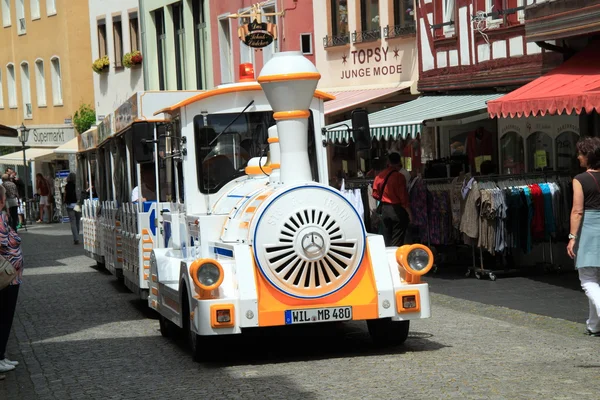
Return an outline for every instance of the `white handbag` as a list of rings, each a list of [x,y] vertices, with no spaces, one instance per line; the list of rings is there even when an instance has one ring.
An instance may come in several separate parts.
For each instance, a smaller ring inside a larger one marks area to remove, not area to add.
[[[16,274],[16,270],[12,264],[2,256],[0,256],[0,290],[1,290],[8,286],[14,279]]]

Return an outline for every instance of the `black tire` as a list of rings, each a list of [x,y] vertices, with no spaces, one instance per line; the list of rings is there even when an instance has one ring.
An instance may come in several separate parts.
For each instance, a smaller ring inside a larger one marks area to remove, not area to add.
[[[174,331],[174,325],[163,316],[161,314],[159,317],[159,325],[161,334],[163,337],[168,338],[173,337]]]
[[[391,318],[384,318],[386,319],[367,320],[368,329],[372,340],[375,345],[388,346],[394,346],[403,344],[408,337],[410,324],[410,321],[392,321]]]
[[[190,351],[192,355],[192,359],[197,362],[201,361],[203,357],[200,348],[201,350],[200,336],[191,330],[190,313],[187,289],[185,287],[182,294],[182,323],[184,339],[186,344]]]

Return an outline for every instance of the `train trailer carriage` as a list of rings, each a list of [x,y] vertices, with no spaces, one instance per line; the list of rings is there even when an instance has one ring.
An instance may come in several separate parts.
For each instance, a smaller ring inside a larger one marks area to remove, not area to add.
[[[82,214],[85,249],[88,255],[119,278],[123,278],[125,285],[143,298],[147,298],[150,254],[155,244],[159,242],[161,233],[156,229],[161,220],[161,211],[170,204],[170,189],[165,174],[170,172],[161,167],[156,161],[156,154],[169,157],[159,143],[158,137],[165,134],[164,115],[154,115],[159,109],[201,93],[201,91],[182,91],[174,92],[148,91],[135,93],[131,98],[103,120],[97,127],[93,138],[80,143],[79,157],[90,167],[82,170],[81,182],[86,181],[86,188],[93,188],[83,203]],[[147,141],[148,152],[134,153],[134,141]]]
[[[314,65],[298,52],[282,52],[276,54],[263,68],[256,82],[249,78],[240,83],[220,86],[159,111],[168,115],[165,151],[169,156],[159,163],[172,172],[174,190],[171,202],[160,211],[163,219],[158,228],[162,235],[151,252],[148,305],[160,314],[161,331],[166,337],[174,325],[186,331],[195,359],[205,356],[202,344],[211,337],[241,333],[243,329],[334,321],[365,320],[374,341],[400,343],[407,339],[410,320],[430,317],[429,286],[419,280],[433,265],[433,256],[427,247],[420,245],[386,248],[382,236],[367,234],[360,216],[339,191],[328,186],[326,154],[321,128],[324,124],[323,100],[331,97],[315,90],[320,76]],[[367,126],[354,126],[354,137],[370,133]],[[138,140],[139,152],[148,152],[147,142]]]

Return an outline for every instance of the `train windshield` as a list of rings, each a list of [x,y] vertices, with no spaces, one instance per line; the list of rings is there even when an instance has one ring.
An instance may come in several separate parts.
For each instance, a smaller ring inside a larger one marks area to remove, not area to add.
[[[198,115],[194,118],[198,184],[202,193],[214,193],[230,181],[245,174],[244,170],[251,158],[258,157],[266,157],[268,148],[268,128],[276,124],[271,110],[266,112],[228,113],[218,114]],[[315,152],[312,113],[309,122],[309,155],[315,176],[316,172]],[[226,127],[231,124],[224,133]]]

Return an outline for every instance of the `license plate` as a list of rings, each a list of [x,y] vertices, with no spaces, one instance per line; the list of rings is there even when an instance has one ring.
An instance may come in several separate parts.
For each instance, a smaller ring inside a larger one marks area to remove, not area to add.
[[[324,308],[288,310],[285,311],[285,324],[294,324],[313,323],[333,321],[344,321],[352,319],[352,307],[346,307]]]

